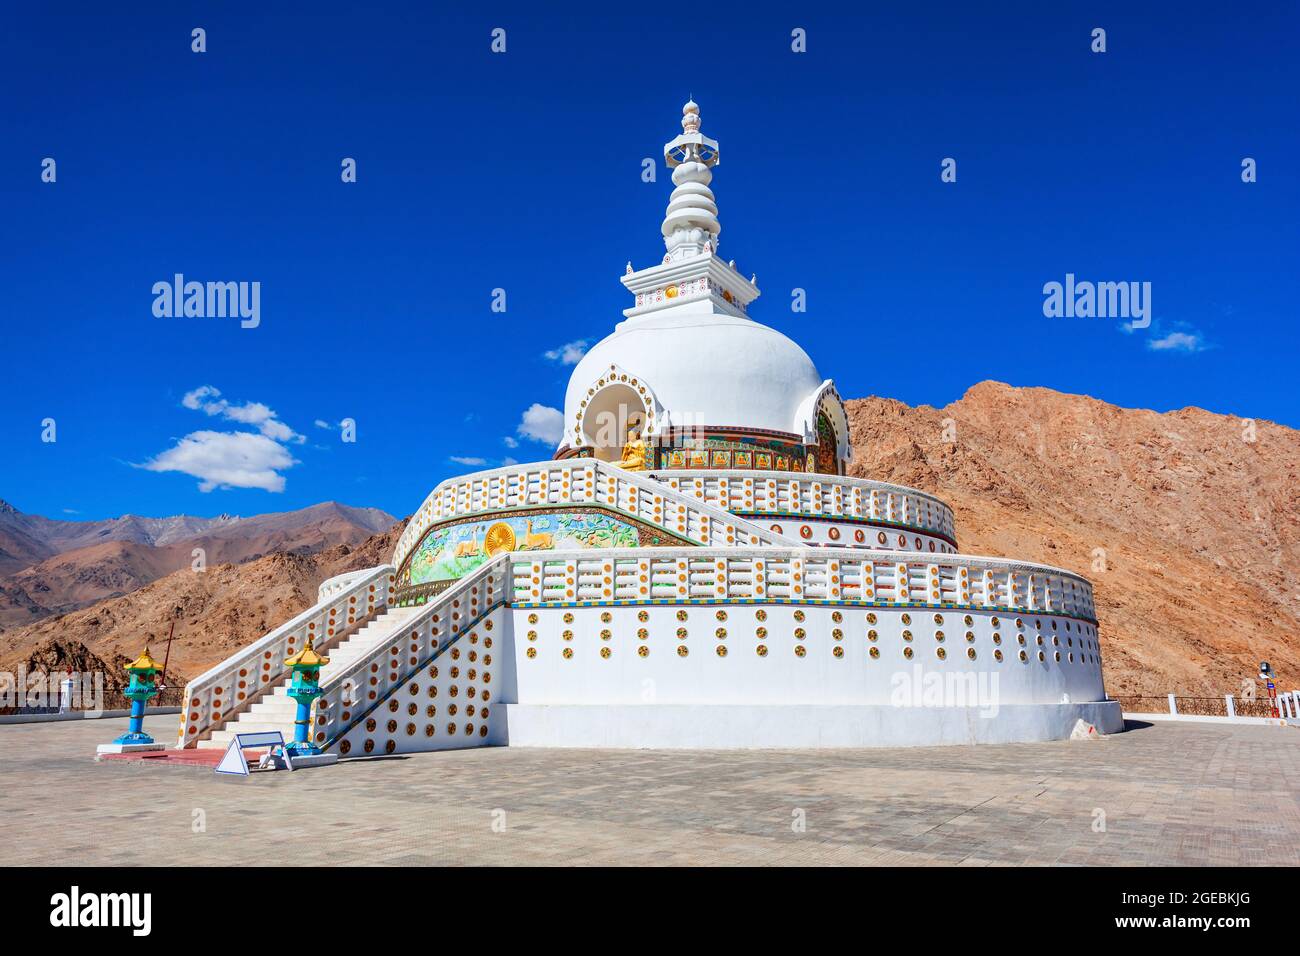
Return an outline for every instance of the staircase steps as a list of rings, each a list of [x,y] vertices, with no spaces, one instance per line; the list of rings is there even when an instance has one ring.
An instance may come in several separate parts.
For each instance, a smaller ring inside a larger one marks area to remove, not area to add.
[[[226,749],[236,733],[281,731],[286,742],[292,741],[297,703],[287,695],[290,678],[287,674],[268,694],[196,744],[199,749]],[[422,608],[412,606],[391,608],[334,648],[324,652],[330,662],[319,671],[322,685],[345,672],[352,664],[365,657],[388,639]]]

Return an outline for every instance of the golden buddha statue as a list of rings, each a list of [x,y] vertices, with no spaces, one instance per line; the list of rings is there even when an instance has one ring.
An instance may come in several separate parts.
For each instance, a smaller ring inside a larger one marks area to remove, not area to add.
[[[634,471],[646,470],[647,443],[637,436],[640,424],[639,420],[631,420],[628,424],[626,436],[627,440],[623,447],[619,466],[627,470]]]

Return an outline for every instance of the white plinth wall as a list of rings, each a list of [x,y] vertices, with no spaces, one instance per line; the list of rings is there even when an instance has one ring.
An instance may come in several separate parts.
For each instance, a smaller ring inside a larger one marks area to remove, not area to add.
[[[998,708],[904,707],[873,705],[630,705],[622,706],[506,705],[506,740],[510,746],[619,748],[696,749],[859,748],[1028,742],[1068,738],[1079,718],[1096,726],[1100,733],[1116,733],[1124,727],[1118,701],[1080,704],[1011,705]]]
[[[1107,734],[1123,729],[1119,705],[1105,699],[1091,626],[1056,615],[1006,615],[986,611],[894,609],[808,604],[746,604],[702,602],[635,607],[517,608],[505,614],[508,666],[501,689],[506,713],[500,741],[513,746],[643,748],[875,747],[1020,742],[1068,737],[1080,718]]]

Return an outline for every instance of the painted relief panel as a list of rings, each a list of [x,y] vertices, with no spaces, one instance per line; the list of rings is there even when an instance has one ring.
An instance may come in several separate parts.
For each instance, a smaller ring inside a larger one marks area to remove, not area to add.
[[[398,574],[398,588],[452,581],[473,571],[492,557],[506,551],[627,547],[638,547],[638,530],[632,524],[600,512],[581,512],[570,514],[546,514],[505,516],[431,530]]]

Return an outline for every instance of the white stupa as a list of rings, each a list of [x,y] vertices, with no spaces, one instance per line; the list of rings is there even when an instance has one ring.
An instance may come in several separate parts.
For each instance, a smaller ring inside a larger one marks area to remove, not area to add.
[[[564,397],[564,436],[553,460],[477,472],[440,483],[413,515],[389,564],[323,583],[317,604],[190,683],[178,745],[221,748],[239,730],[291,730],[294,716],[283,660],[310,641],[329,654],[311,724],[311,741],[343,757],[485,745],[648,747],[884,746],[1036,740],[1067,737],[1081,718],[1106,733],[1122,727],[1119,705],[1105,696],[1091,586],[1076,574],[1042,565],[959,554],[952,512],[941,500],[914,489],[845,476],[851,446],[843,402],[802,347],[747,315],[759,288],[718,255],[721,227],[710,183],[720,147],[700,132],[699,108],[691,101],[683,108],[682,133],[664,147],[675,184],[662,225],[663,260],[621,278],[634,300],[623,320],[576,365]]]

